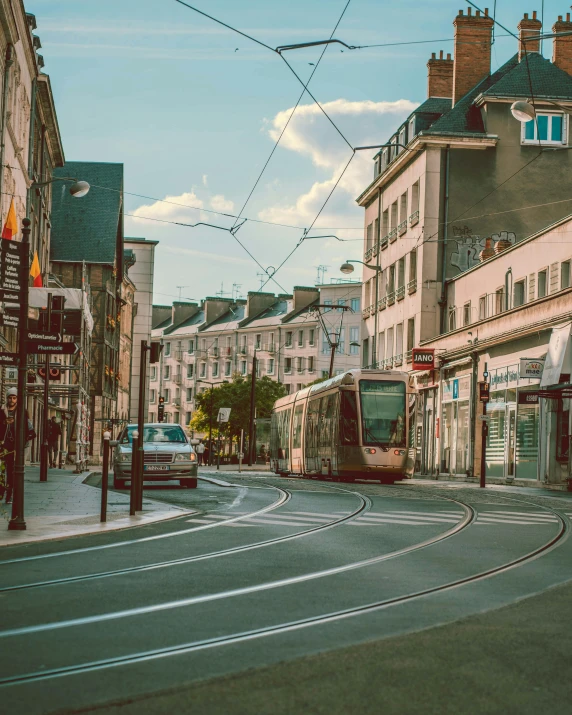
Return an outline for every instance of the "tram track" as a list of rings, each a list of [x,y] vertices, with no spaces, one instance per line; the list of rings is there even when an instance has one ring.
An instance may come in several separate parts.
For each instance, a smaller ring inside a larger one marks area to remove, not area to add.
[[[340,487],[334,487],[335,490],[357,496],[361,503],[359,508],[347,515],[327,523],[318,525],[292,534],[203,554],[130,567],[75,576],[66,577],[4,587],[0,587],[0,593],[12,592],[55,585],[70,584],[80,582],[160,569],[202,561],[248,551],[301,538],[319,532],[323,532],[355,519],[371,508],[371,501],[368,497]],[[261,512],[254,513],[208,525],[210,528],[227,525],[241,519],[249,519]],[[197,528],[192,531],[196,531],[207,526]],[[291,496],[291,492],[283,490],[287,493]]]
[[[268,626],[220,636],[98,660],[16,675],[0,679],[0,688],[87,673],[201,651],[227,645],[232,645],[336,622],[411,602],[501,574],[523,565],[546,554],[566,541],[570,533],[570,521],[550,507],[540,507],[557,516],[560,526],[557,534],[540,546],[503,564],[446,583],[387,599],[306,618],[297,619]],[[423,543],[378,558],[379,561],[400,556],[457,534],[474,522],[476,512],[472,507],[461,502],[456,502],[471,511],[470,518],[462,521],[447,533]],[[367,561],[347,566],[357,568],[376,561],[369,558]],[[530,506],[531,502],[506,498],[510,501]],[[26,628],[18,631],[4,632],[0,635],[24,633]],[[327,575],[339,570],[332,569],[320,574]],[[283,585],[291,579],[276,583]],[[230,597],[228,593],[219,597]],[[37,628],[27,632],[37,632]]]

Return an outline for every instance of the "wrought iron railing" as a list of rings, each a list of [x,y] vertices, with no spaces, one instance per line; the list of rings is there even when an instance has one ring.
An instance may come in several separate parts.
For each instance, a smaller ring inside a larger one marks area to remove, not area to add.
[[[388,235],[388,238],[390,243],[395,241],[397,238],[397,228],[393,228]]]
[[[395,291],[390,291],[392,292],[388,292],[387,297],[386,295],[387,301],[387,305],[393,305],[395,302]]]
[[[414,293],[417,289],[417,279],[412,279],[408,284],[407,286],[409,294],[410,294]]]
[[[397,226],[398,235],[401,236],[406,233],[407,229],[407,219],[403,221]]]
[[[401,300],[404,298],[405,294],[405,285],[402,285],[397,288],[396,294],[397,300]]]

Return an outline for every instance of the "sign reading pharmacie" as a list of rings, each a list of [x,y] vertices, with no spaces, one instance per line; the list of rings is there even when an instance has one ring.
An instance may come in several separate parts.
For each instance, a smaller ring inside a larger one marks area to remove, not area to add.
[[[433,369],[435,364],[435,350],[430,348],[413,348],[412,353],[412,366],[413,370],[424,370]]]
[[[531,358],[520,358],[520,371],[519,369],[520,378],[541,379],[543,374],[545,359],[541,358],[529,359]]]

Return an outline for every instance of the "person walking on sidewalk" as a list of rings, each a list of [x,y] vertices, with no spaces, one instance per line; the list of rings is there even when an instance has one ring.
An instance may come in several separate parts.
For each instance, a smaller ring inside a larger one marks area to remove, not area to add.
[[[6,503],[11,503],[14,483],[15,456],[16,438],[16,415],[18,399],[17,389],[13,387],[8,389],[6,395],[6,405],[0,409],[0,443],[2,446],[0,453],[5,466],[6,480]]]
[[[201,440],[197,446],[196,445],[196,450],[198,457],[198,466],[202,466],[203,464],[203,457],[205,450],[205,446],[204,444]]]
[[[55,415],[52,417],[48,424],[48,446],[49,464],[51,468],[55,468],[59,449],[59,444],[62,433],[61,426],[57,423]]]

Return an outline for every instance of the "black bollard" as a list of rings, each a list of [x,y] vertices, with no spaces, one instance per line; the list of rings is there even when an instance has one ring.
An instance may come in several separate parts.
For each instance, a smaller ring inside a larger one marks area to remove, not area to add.
[[[103,457],[102,472],[101,495],[101,511],[100,522],[106,522],[107,518],[107,506],[108,484],[109,459],[110,449],[110,439],[111,435],[109,431],[105,431],[103,434]]]

